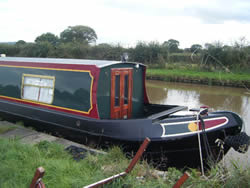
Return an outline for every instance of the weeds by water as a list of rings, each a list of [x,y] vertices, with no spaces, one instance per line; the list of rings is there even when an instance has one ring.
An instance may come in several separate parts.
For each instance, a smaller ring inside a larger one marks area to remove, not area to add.
[[[40,166],[44,167],[46,171],[43,180],[47,187],[59,188],[60,187],[82,187],[108,177],[117,173],[124,171],[130,162],[118,147],[115,147],[109,150],[107,155],[87,155],[87,158],[78,162],[73,160],[72,156],[65,152],[62,146],[57,144],[44,141],[34,146],[21,144],[16,140],[12,140],[0,139],[0,187],[3,188],[16,187],[20,188],[29,186],[36,168]],[[217,166],[208,171],[205,177],[201,177],[200,172],[196,169],[189,169],[191,176],[185,183],[183,187],[240,187],[250,187],[250,167],[244,168],[244,169],[236,165],[231,172],[218,166]],[[142,160],[129,175],[124,178],[121,178],[105,187],[172,187],[183,173],[183,171],[172,168],[160,175],[156,170]]]

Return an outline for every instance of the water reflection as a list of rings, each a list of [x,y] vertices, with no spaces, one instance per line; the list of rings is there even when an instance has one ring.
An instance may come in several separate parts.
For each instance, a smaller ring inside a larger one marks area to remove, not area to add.
[[[246,89],[240,88],[221,87],[215,86],[198,85],[194,84],[174,83],[165,82],[157,81],[147,81],[146,84],[148,96],[151,103],[164,104],[182,105],[187,106],[192,108],[194,107],[196,108],[205,105],[209,106],[212,110],[226,110],[235,112],[239,114],[244,120],[246,127],[246,131],[249,136],[250,134],[250,94],[247,94]],[[244,164],[250,164],[250,158],[249,160],[250,152],[249,148],[247,155],[240,154],[231,149],[227,157],[230,160],[240,160]]]
[[[168,97],[168,92],[167,88],[163,87],[157,87],[157,85],[154,87],[153,85],[149,85],[147,81],[146,87],[147,85],[147,91],[150,102],[151,101],[158,104],[164,104],[165,99],[169,98]]]
[[[170,104],[185,105],[191,107],[198,107],[202,105],[206,105],[215,110],[226,110],[235,112],[246,118],[250,116],[249,108],[250,96],[246,94],[246,90],[241,88],[237,88],[221,87],[214,86],[198,85],[178,83],[173,83],[157,81],[147,81],[146,85],[147,87],[147,91],[149,99],[152,103],[165,104]]]

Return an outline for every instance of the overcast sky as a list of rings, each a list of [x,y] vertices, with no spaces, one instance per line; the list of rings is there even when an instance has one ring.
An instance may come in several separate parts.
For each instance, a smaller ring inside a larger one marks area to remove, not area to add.
[[[242,37],[246,37],[249,42],[250,38],[250,0],[65,0],[0,0],[0,42],[8,42],[22,40],[29,42],[33,42],[37,36],[47,32],[51,32],[59,36],[61,32],[69,26],[80,25],[85,25],[91,27],[96,31],[98,38],[97,43],[111,43],[115,44],[119,43],[126,47],[133,46],[139,41],[157,41],[161,43],[170,39],[175,39],[179,41],[182,48],[189,47],[193,44],[197,43],[203,45],[208,42],[220,41],[224,43],[230,44]]]

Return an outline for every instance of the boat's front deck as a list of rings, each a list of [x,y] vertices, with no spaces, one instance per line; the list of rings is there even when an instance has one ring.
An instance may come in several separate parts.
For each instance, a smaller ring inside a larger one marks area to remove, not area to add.
[[[144,106],[144,117],[148,118],[154,120],[152,121],[161,120],[176,112],[189,109],[185,106],[169,105],[167,105],[152,104],[148,104]]]

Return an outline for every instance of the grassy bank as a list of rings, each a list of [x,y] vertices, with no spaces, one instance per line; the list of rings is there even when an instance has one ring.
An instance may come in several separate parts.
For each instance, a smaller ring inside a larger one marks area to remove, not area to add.
[[[43,180],[47,187],[59,188],[60,187],[83,187],[83,186],[97,181],[123,171],[129,163],[129,161],[124,155],[118,147],[110,149],[107,155],[88,155],[85,159],[78,162],[74,161],[70,155],[64,151],[61,145],[56,144],[43,141],[34,146],[21,144],[16,140],[12,140],[0,139],[0,187],[3,188],[28,187],[30,183],[36,168],[40,166],[44,167],[46,171]],[[235,166],[234,170],[230,172],[217,167],[207,173],[207,178],[202,178],[198,170],[190,169],[191,176],[185,183],[183,187],[219,187],[223,186],[228,187],[250,187],[250,168],[245,169]],[[174,168],[169,168],[164,177],[160,176],[148,165],[144,161],[136,166],[132,173],[124,178],[119,179],[106,187],[172,187],[177,180],[184,173]]]
[[[236,73],[214,72],[208,72],[196,70],[180,69],[155,69],[149,68],[147,71],[147,79],[152,79],[156,80],[169,81],[181,82],[190,83],[195,83],[211,85],[227,86],[238,87],[246,87],[250,88],[250,74],[248,73]]]

